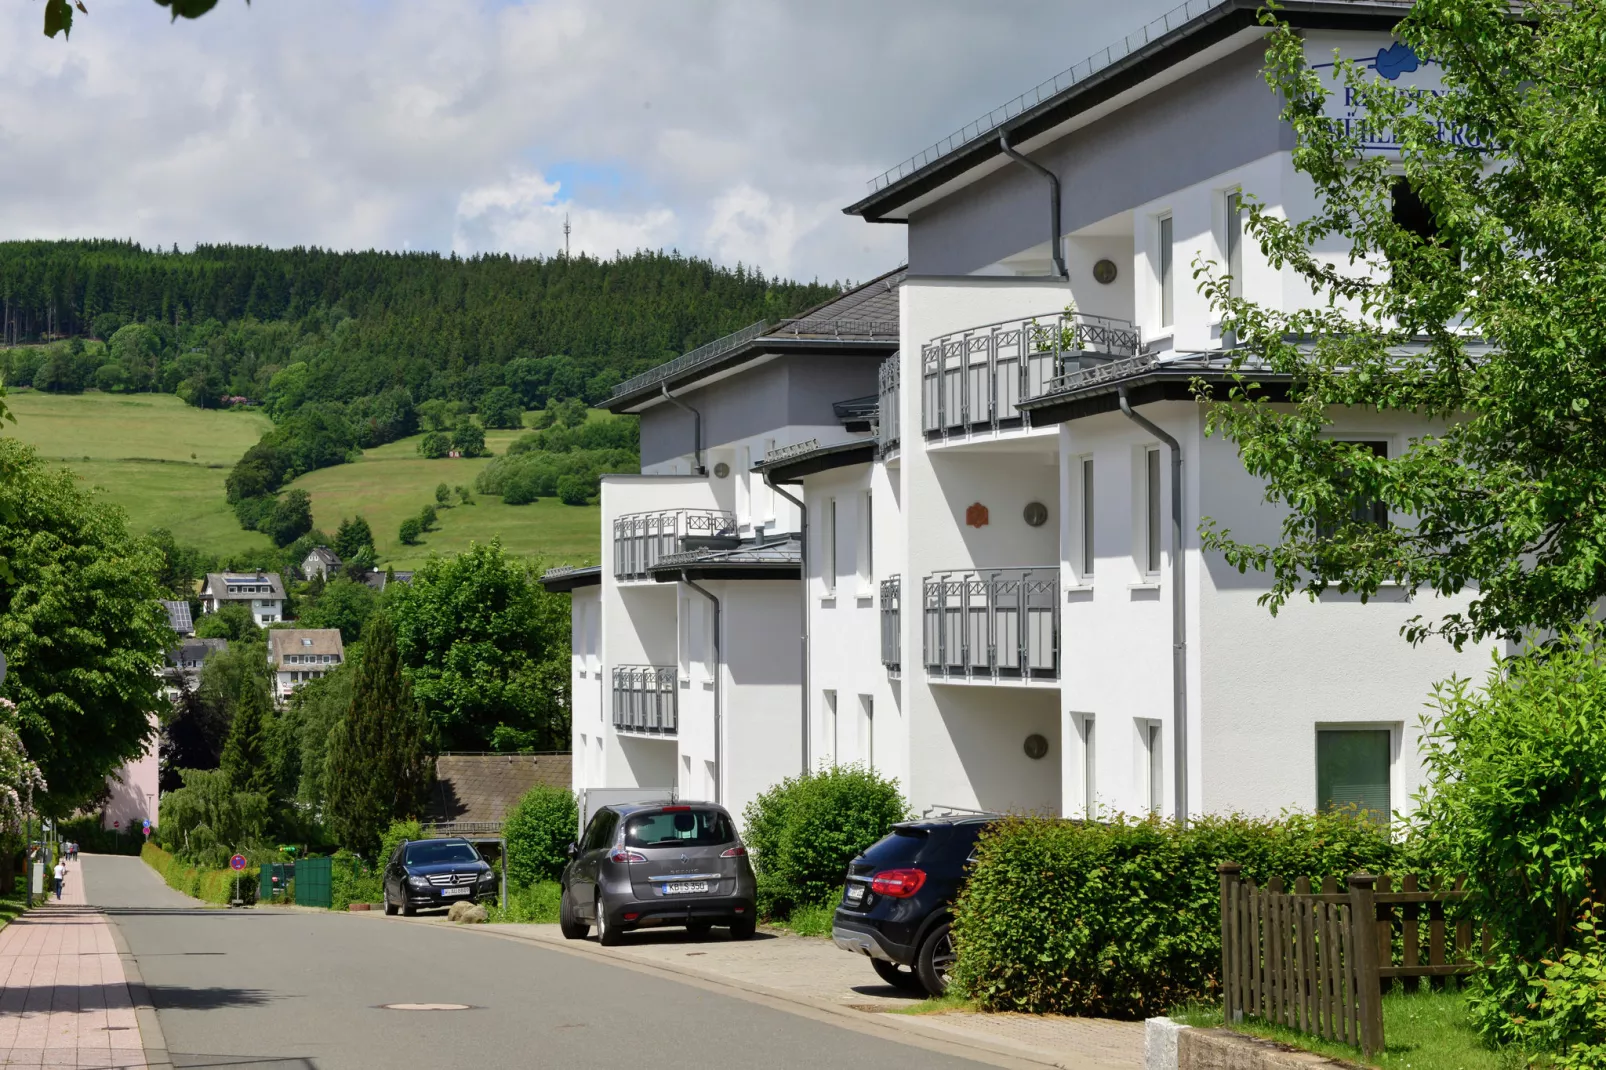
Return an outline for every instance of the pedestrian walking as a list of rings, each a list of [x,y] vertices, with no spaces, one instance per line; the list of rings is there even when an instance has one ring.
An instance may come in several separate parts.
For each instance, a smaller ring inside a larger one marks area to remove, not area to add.
[[[68,869],[64,858],[58,860],[54,870],[54,888],[57,901],[61,900]]]

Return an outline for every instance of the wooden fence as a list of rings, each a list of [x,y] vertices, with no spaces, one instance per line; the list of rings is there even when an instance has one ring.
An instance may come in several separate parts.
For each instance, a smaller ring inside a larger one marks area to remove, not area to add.
[[[1454,958],[1446,960],[1448,925],[1446,906],[1464,897],[1459,880],[1454,889],[1443,890],[1436,884],[1422,891],[1416,876],[1404,876],[1396,893],[1391,877],[1358,873],[1349,877],[1342,893],[1334,877],[1323,878],[1321,893],[1312,893],[1309,878],[1298,878],[1291,894],[1276,877],[1263,888],[1240,878],[1241,866],[1229,862],[1219,865],[1223,984],[1225,1017],[1229,1024],[1250,1016],[1360,1048],[1367,1056],[1384,1050],[1381,994],[1397,980],[1442,984],[1445,977],[1470,972],[1471,923],[1465,918],[1454,921]],[[1427,912],[1427,955],[1424,963],[1421,914]]]

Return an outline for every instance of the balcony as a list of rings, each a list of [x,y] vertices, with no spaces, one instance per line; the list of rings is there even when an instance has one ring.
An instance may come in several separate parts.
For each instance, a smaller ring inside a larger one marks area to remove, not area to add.
[[[677,686],[678,672],[675,666],[618,666],[613,669],[612,706],[612,722],[616,732],[667,738],[673,738],[677,730]]]
[[[882,363],[879,370],[879,401],[877,435],[878,446],[883,459],[895,456],[898,452],[900,440],[899,407],[901,392],[901,360],[897,354]]]
[[[618,517],[613,526],[614,575],[619,581],[649,579],[649,571],[662,557],[688,550],[733,548],[739,544],[735,514],[717,511],[687,509],[629,514]]]
[[[933,680],[966,683],[1050,682],[1059,680],[1060,578],[1058,566],[939,573],[923,580],[923,651],[926,670]]]
[[[1073,313],[1062,314],[988,324],[934,339],[922,347],[922,429],[928,439],[1029,427],[1029,416],[1017,407],[1023,400],[1047,393],[1049,383],[1070,370],[1134,356],[1140,347],[1140,331],[1124,321]]]
[[[881,661],[891,676],[901,674],[901,577],[893,576],[880,582],[879,597],[881,636]]]

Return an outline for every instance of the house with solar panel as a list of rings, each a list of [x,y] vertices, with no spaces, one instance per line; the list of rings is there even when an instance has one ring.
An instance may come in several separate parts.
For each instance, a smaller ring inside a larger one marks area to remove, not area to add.
[[[226,604],[241,604],[249,608],[254,621],[259,627],[284,620],[284,610],[286,595],[283,581],[277,572],[208,573],[199,594],[203,613],[215,613]]]

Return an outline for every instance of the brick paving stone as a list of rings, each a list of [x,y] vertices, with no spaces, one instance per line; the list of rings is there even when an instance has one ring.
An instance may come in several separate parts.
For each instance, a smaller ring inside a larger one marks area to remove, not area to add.
[[[144,1049],[126,1047],[129,1040],[139,1036],[132,1001],[107,921],[99,912],[86,905],[80,864],[72,862],[61,901],[50,896],[45,903],[0,929],[0,1066],[94,1068],[98,1070],[145,1070]],[[113,1038],[123,1047],[113,1048]]]

